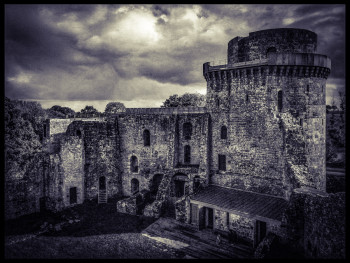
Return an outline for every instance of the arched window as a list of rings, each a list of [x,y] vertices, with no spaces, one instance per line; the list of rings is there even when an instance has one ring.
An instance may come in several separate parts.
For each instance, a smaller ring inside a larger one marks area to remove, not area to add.
[[[133,178],[131,181],[131,194],[133,195],[139,192],[139,181],[137,179]]]
[[[226,126],[222,126],[221,128],[221,132],[220,135],[221,139],[227,139],[227,127]]]
[[[187,164],[191,163],[191,147],[189,145],[185,145],[184,148],[184,163],[188,163]]]
[[[186,140],[187,140],[191,139],[192,131],[192,124],[190,123],[184,123],[183,126],[183,135]]]
[[[132,156],[130,160],[130,168],[131,172],[136,173],[138,172],[138,160],[136,156]]]
[[[76,137],[77,135],[80,139],[81,137],[81,131],[80,130],[76,130]]]
[[[278,109],[281,113],[283,106],[283,94],[281,90],[279,91],[278,92]]]
[[[144,130],[143,135],[144,146],[150,146],[150,134],[149,130]]]

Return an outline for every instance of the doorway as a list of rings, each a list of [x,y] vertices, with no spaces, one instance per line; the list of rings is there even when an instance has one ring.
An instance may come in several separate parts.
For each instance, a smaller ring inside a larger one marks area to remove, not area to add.
[[[71,187],[70,190],[70,204],[74,204],[77,203],[77,188],[75,187]]]
[[[206,227],[212,229],[213,229],[213,223],[214,219],[213,221],[214,212],[212,208],[210,208],[206,207]]]
[[[99,179],[99,190],[98,199],[98,203],[107,203],[107,199],[106,182],[106,178],[105,176],[101,176]]]
[[[263,240],[266,235],[266,231],[267,227],[266,226],[266,222],[262,221],[256,220],[256,245],[257,245]]]

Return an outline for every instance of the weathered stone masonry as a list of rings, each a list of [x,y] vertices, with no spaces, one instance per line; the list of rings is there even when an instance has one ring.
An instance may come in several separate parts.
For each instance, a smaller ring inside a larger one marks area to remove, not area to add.
[[[87,199],[96,199],[101,202],[117,197],[125,197],[117,203],[117,211],[158,217],[166,213],[185,223],[191,224],[199,228],[211,228],[216,231],[234,230],[240,238],[256,247],[269,232],[286,239],[302,239],[304,235],[293,235],[284,228],[290,222],[289,229],[293,229],[293,222],[304,222],[305,215],[295,203],[301,191],[306,194],[313,191],[325,192],[325,83],[330,71],[330,59],[317,53],[317,35],[311,31],[300,29],[272,29],[250,33],[248,37],[236,37],[228,43],[228,64],[214,66],[204,62],[203,75],[207,82],[207,95],[206,107],[129,109],[107,118],[48,120],[46,124],[46,152],[50,154],[49,177],[54,189],[47,196],[51,201],[46,204],[60,208],[82,202]],[[259,199],[268,201],[252,210]]]

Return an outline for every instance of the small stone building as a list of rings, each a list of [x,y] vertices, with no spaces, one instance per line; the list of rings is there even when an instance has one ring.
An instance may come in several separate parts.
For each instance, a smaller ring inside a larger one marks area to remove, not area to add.
[[[125,197],[116,203],[118,211],[157,217],[166,215],[199,228],[209,228],[226,232],[233,229],[241,239],[255,247],[270,232],[280,236],[289,235],[284,226],[288,223],[287,209],[290,205],[291,196],[311,192],[325,193],[325,138],[326,110],[325,106],[326,80],[330,72],[331,64],[328,56],[317,54],[317,34],[303,29],[280,28],[253,32],[246,37],[237,37],[228,42],[227,65],[212,65],[208,62],[203,64],[203,75],[207,82],[206,107],[170,108],[128,108],[124,111],[109,117],[57,119],[47,120],[44,131],[46,152],[51,156],[47,176],[48,187],[42,197],[43,207],[59,209],[91,199],[101,203],[110,201],[115,197]]]

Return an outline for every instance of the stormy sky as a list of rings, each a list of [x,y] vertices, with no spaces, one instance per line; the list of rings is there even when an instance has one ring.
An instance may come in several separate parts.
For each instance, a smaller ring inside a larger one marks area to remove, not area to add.
[[[105,105],[110,101],[118,101],[124,103],[126,107],[159,107],[166,98],[173,94],[182,94],[186,92],[197,92],[205,94],[207,86],[202,74],[202,64],[208,61],[223,62],[226,58],[228,41],[237,36],[247,37],[250,32],[279,27],[308,29],[318,34],[318,53],[328,55],[332,61],[332,70],[327,82],[327,104],[331,103],[334,89],[345,89],[345,5],[262,5],[250,4],[248,5],[5,5],[5,96],[13,99],[36,100],[45,108],[55,105],[67,106],[79,112],[85,105],[92,105],[100,111],[104,111]]]

